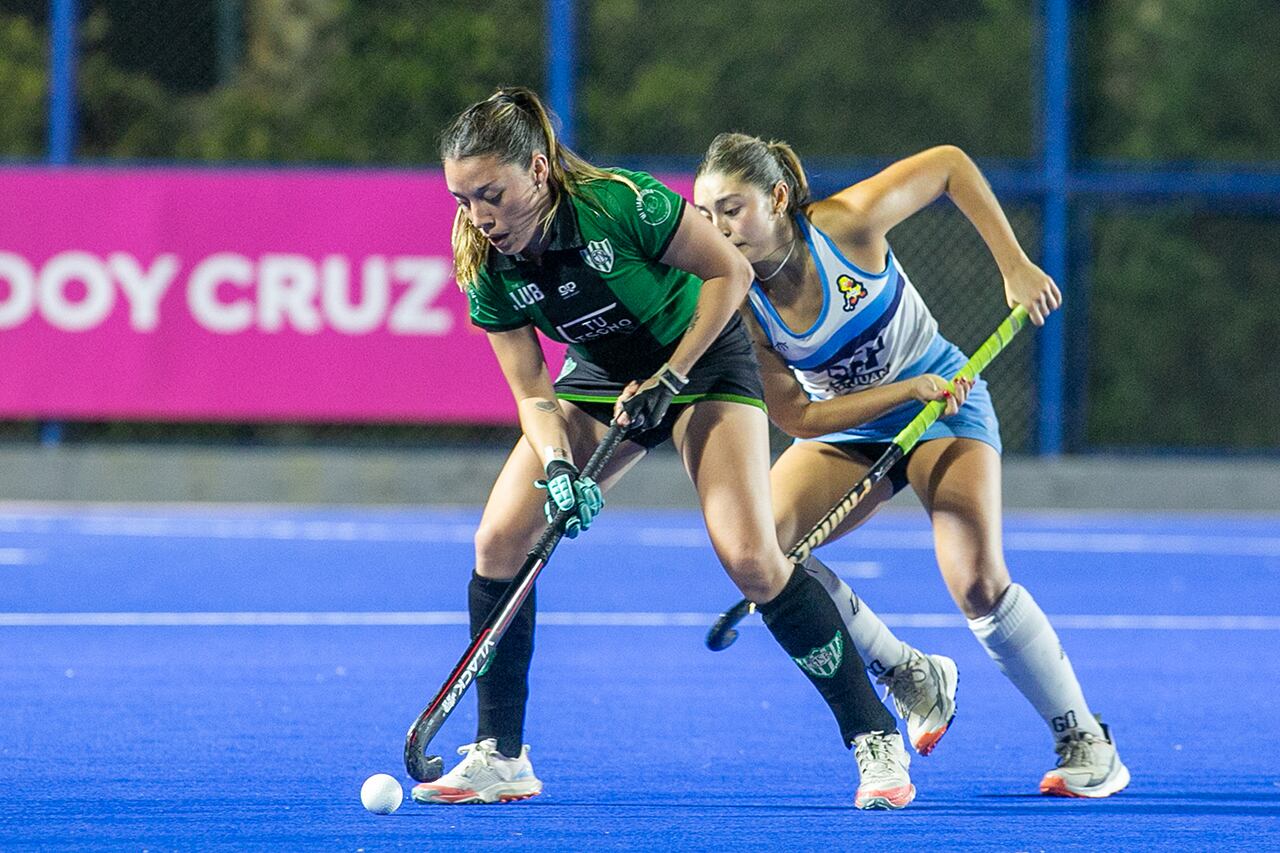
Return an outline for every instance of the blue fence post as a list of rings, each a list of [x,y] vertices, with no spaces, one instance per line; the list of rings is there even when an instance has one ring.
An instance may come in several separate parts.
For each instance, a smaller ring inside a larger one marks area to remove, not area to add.
[[[68,165],[74,160],[77,131],[76,87],[78,13],[78,0],[53,0],[50,10],[50,85],[48,107],[48,162],[52,165]],[[39,424],[39,441],[43,446],[56,446],[63,441],[64,423],[48,420]]]
[[[76,88],[78,0],[53,0],[51,7],[50,46],[50,81],[48,127],[48,162],[55,165],[70,164],[74,158],[76,135]]]
[[[1044,0],[1044,17],[1041,169],[1045,188],[1042,216],[1042,246],[1044,269],[1066,293],[1069,255],[1070,105],[1070,0]],[[1065,322],[1059,311],[1053,315],[1038,335],[1038,375],[1037,450],[1041,456],[1058,456],[1063,451],[1063,434],[1065,362]]]
[[[548,100],[551,107],[561,120],[560,139],[566,145],[573,148],[576,144],[575,92],[576,88],[576,55],[575,0],[547,0],[546,19],[546,72]]]

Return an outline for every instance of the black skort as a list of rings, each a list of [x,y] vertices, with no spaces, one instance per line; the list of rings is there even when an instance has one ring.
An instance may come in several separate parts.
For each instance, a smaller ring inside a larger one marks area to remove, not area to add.
[[[627,439],[651,450],[670,438],[673,424],[686,407],[702,400],[716,400],[742,403],[764,409],[762,382],[752,343],[740,316],[735,314],[726,327],[690,371],[688,385],[673,400],[661,424],[646,431],[629,435]],[[575,346],[567,352],[564,367],[554,384],[558,398],[572,402],[603,425],[611,422],[616,399],[631,381],[643,381],[653,375],[676,349],[674,344],[660,352],[639,356],[629,368],[606,367],[592,361]]]

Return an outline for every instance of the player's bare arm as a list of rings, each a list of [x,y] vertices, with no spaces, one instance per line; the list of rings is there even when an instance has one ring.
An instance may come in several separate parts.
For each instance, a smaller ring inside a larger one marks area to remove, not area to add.
[[[954,414],[962,404],[969,386],[962,381],[953,388],[943,377],[930,374],[883,386],[878,386],[827,400],[814,401],[809,399],[783,362],[773,352],[757,350],[770,418],[782,431],[799,438],[814,438],[843,430],[875,419],[912,400],[924,402],[941,399],[948,401],[943,417]]]
[[[705,218],[687,206],[671,243],[661,260],[665,264],[690,272],[704,280],[688,326],[663,370],[658,375],[630,383],[618,398],[615,415],[619,424],[630,427],[634,408],[642,401],[632,401],[638,395],[657,393],[668,400],[686,383],[689,371],[721,332],[742,303],[753,276],[750,265],[715,229]],[[666,402],[655,402],[658,407],[665,409]]]
[[[705,217],[686,206],[677,232],[662,259],[663,263],[689,272],[704,280],[691,323],[669,361],[672,368],[683,375],[687,374],[742,303],[753,276],[751,267],[737,250],[721,236]]]
[[[517,404],[519,421],[525,437],[544,465],[556,458],[572,462],[567,422],[555,394],[542,352],[532,325],[509,331],[488,333],[488,338]]]
[[[1060,288],[1025,254],[1004,212],[984,176],[969,156],[957,146],[945,145],[931,148],[895,163],[875,175],[811,206],[810,215],[814,223],[831,235],[856,263],[868,270],[882,270],[887,245],[886,232],[946,194],[973,225],[992,254],[1003,277],[1008,306],[1024,305],[1033,323],[1041,326],[1049,313],[1061,305]]]

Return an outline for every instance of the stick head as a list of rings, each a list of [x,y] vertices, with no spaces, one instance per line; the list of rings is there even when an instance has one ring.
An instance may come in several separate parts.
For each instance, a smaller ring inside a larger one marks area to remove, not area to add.
[[[736,627],[747,615],[755,610],[755,605],[750,601],[743,599],[721,615],[709,630],[705,642],[708,648],[714,651],[720,651],[726,649],[735,642],[738,636]]]
[[[411,777],[419,782],[434,782],[443,776],[443,757],[436,755],[426,755],[419,749],[412,752],[406,752],[405,759],[406,769]]]
[[[713,651],[722,651],[726,649],[736,641],[739,633],[735,628],[725,626],[722,630],[716,630],[721,627],[719,621],[708,633],[705,643],[708,648]]]

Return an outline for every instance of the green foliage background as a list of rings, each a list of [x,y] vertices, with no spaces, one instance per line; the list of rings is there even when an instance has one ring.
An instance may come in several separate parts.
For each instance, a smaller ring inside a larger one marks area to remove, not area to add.
[[[978,159],[1030,160],[1037,150],[1038,21],[1032,0],[799,0],[693,4],[674,0],[579,0],[578,139],[583,152],[605,164],[654,155],[696,156],[717,131],[735,129],[787,139],[814,161],[899,156],[942,141],[958,144]],[[78,157],[150,161],[259,162],[427,167],[435,164],[436,133],[454,112],[503,83],[543,86],[545,23],[542,2],[437,0],[192,0],[179,4],[147,4],[126,0],[82,0]],[[1092,201],[1077,214],[1079,242],[1089,247],[1067,287],[1075,404],[1070,412],[1072,446],[1280,449],[1280,362],[1267,355],[1280,334],[1280,204],[1260,211],[1109,201]],[[1118,161],[1139,168],[1280,163],[1280,73],[1272,38],[1280,29],[1280,5],[1271,0],[1097,0],[1074,4],[1075,156],[1078,161]],[[0,159],[39,160],[45,148],[48,2],[0,0]],[[979,251],[966,250],[966,282],[943,294],[936,282],[954,281],[959,223],[939,230],[926,222],[901,236],[944,325],[968,302],[990,303],[991,269]],[[1033,250],[1037,216],[1023,206],[1015,222]],[[1021,382],[1034,376],[1027,359]]]

